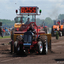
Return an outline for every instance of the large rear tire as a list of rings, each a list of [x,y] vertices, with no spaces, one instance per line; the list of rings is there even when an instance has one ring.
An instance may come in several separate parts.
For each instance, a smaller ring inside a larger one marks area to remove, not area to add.
[[[14,53],[17,53],[17,46],[18,42],[16,40],[14,43]]]
[[[47,36],[43,44],[43,52],[44,54],[48,54],[48,47]]]
[[[38,52],[41,54],[47,54],[48,52],[48,47],[47,36],[43,35],[39,37],[38,44]],[[41,51],[42,50],[40,53],[40,46],[42,47]]]
[[[11,40],[11,53],[14,53],[14,45]]]
[[[42,41],[38,41],[38,53],[41,54],[43,53],[43,45]]]
[[[44,27],[43,29],[46,33],[47,35],[49,32],[49,28],[48,27]]]
[[[18,48],[17,46],[17,54],[23,54],[24,53],[23,49],[23,45],[22,44],[19,44]]]
[[[60,37],[62,37],[62,32],[59,33]]]
[[[62,31],[62,36],[64,36],[64,28]]]

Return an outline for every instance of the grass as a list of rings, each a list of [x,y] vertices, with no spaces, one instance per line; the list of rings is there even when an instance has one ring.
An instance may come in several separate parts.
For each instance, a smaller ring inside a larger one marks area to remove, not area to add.
[[[1,37],[0,35],[0,39],[9,38],[11,37],[9,36],[5,36]]]

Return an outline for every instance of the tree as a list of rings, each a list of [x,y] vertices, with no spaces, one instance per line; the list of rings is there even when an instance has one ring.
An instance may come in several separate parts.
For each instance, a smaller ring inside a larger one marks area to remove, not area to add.
[[[48,17],[44,20],[45,25],[49,27],[52,27],[54,23],[52,19]]]
[[[10,27],[14,26],[14,21],[9,20],[5,19],[0,19],[0,22],[2,22],[2,27]]]
[[[58,19],[63,20],[64,18],[64,14],[60,14],[58,17]]]

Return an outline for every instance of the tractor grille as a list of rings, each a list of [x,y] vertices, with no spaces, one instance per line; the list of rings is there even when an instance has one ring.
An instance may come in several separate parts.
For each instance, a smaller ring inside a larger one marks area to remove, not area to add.
[[[27,42],[30,43],[32,42],[32,35],[24,35],[24,42],[27,43]]]
[[[23,45],[29,45],[29,47],[32,43],[32,35],[24,35],[24,41]]]

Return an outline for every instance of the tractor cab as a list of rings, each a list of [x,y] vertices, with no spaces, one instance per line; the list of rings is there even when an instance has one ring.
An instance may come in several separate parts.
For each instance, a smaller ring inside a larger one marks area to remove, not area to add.
[[[23,18],[23,17],[19,15],[16,15],[18,16],[14,18],[15,24],[14,23],[14,28],[20,28],[23,23],[24,25]]]
[[[26,15],[22,15],[24,24],[20,27],[20,31],[26,31],[33,22],[33,26],[35,22],[36,24],[36,15],[28,15],[30,16]],[[34,27],[35,29],[35,26]]]
[[[16,24],[19,25],[19,23],[22,23],[22,26],[20,26],[19,31],[19,33],[21,30],[23,34],[25,32],[28,31],[26,30],[30,28],[28,27],[32,24],[33,24],[36,31],[37,31],[36,19],[36,15],[41,15],[39,14],[38,14],[38,10],[39,8],[35,6],[36,7],[20,7],[20,14],[16,14],[20,17],[16,17],[15,20]],[[16,13],[19,13],[17,11],[16,9]],[[41,29],[38,29],[39,32]],[[39,12],[41,13],[41,9]],[[17,33],[18,31],[14,32]],[[15,26],[16,26],[16,25],[15,24]],[[18,25],[18,27],[19,27],[19,26]]]

